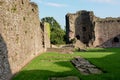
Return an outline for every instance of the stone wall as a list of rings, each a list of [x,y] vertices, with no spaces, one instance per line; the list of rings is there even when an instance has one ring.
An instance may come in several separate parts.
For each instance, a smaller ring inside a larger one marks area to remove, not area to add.
[[[13,74],[17,72],[27,63],[36,56],[40,54],[40,53],[45,51],[45,48],[43,48],[42,39],[43,41],[43,35],[42,30],[40,26],[40,23],[38,15],[38,8],[36,4],[34,3],[30,3],[29,0],[0,0],[0,35],[1,33],[0,42],[0,80],[9,80],[9,79]],[[2,74],[2,78],[1,76]]]
[[[120,18],[110,18],[100,19],[98,18],[95,22],[95,30],[94,28],[95,32],[95,37],[94,46],[107,47],[120,47]]]
[[[8,59],[8,51],[7,46],[2,36],[1,35],[0,33],[0,80],[8,80],[11,76],[12,75],[9,62]]]
[[[71,41],[75,36],[75,21],[78,15],[69,13],[66,15],[66,32],[67,38],[67,42]]]
[[[47,49],[48,48],[50,48],[50,27],[49,23],[45,22],[43,22],[42,24],[41,22],[41,26],[43,33],[43,47]]]
[[[78,11],[78,12],[74,14],[68,13],[66,16],[66,31],[68,44],[73,39],[77,40],[76,41],[75,46],[82,48],[89,47],[98,47],[96,46],[103,47],[120,47],[120,37],[119,39],[120,31],[120,18],[106,18],[104,19],[96,17],[92,11],[88,11],[82,10],[84,11]],[[115,41],[116,40],[118,41]]]

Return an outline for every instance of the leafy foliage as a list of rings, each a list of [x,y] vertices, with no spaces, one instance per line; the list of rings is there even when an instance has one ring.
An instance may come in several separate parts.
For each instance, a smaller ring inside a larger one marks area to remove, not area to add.
[[[52,44],[64,44],[65,42],[65,32],[61,27],[57,21],[52,17],[45,17],[44,19],[43,17],[41,21],[44,22],[48,22],[50,25],[50,33],[51,31],[50,36],[50,40]]]

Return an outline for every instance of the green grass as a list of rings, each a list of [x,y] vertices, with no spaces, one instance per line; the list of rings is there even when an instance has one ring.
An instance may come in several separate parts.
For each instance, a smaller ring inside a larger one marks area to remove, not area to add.
[[[86,52],[76,52],[73,54],[67,54],[49,53],[45,53],[39,56],[33,60],[27,65],[15,76],[14,76],[12,80],[48,80],[49,77],[58,77],[73,76],[77,76],[81,79],[79,80],[120,80],[120,48],[109,48],[107,49],[90,49]],[[80,72],[75,68],[73,66],[70,62],[70,60],[77,56],[80,56],[85,58],[89,60],[90,62],[98,67],[104,71],[104,73],[95,75],[95,74],[88,75],[84,75],[80,74]]]

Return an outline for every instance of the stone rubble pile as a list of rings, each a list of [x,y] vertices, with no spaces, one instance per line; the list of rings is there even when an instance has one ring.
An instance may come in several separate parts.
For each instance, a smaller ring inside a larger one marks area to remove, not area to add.
[[[88,61],[83,58],[79,57],[80,58],[76,58],[73,60],[71,60],[72,64],[81,72],[81,74],[87,75],[92,74],[101,74],[103,72],[101,70],[96,67],[96,66],[92,64]]]

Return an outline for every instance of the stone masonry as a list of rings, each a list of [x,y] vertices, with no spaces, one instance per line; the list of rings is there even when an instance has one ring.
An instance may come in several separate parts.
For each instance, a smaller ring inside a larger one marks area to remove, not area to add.
[[[76,40],[75,46],[80,47],[78,48],[94,47],[120,47],[120,18],[110,18],[112,17],[106,18],[100,18],[96,17],[92,11],[88,11],[82,10],[84,11],[78,11],[78,12],[74,14],[68,13],[66,16],[66,29],[67,41],[69,44],[71,40],[74,39]]]
[[[32,59],[36,56],[45,51],[45,47],[43,47],[43,37],[44,35],[42,30],[40,26],[40,23],[38,13],[38,6],[34,3],[33,3],[28,0],[0,0],[0,80],[8,80],[26,64]]]
[[[42,23],[41,24],[41,28],[43,32],[43,47],[46,48],[50,48],[50,35],[49,30],[50,32],[50,27],[49,23],[45,22],[44,22]]]
[[[72,64],[81,72],[81,74],[87,75],[92,74],[101,74],[103,72],[101,70],[94,65],[90,63],[90,62],[85,59],[81,57],[76,57],[75,59],[71,60]]]

